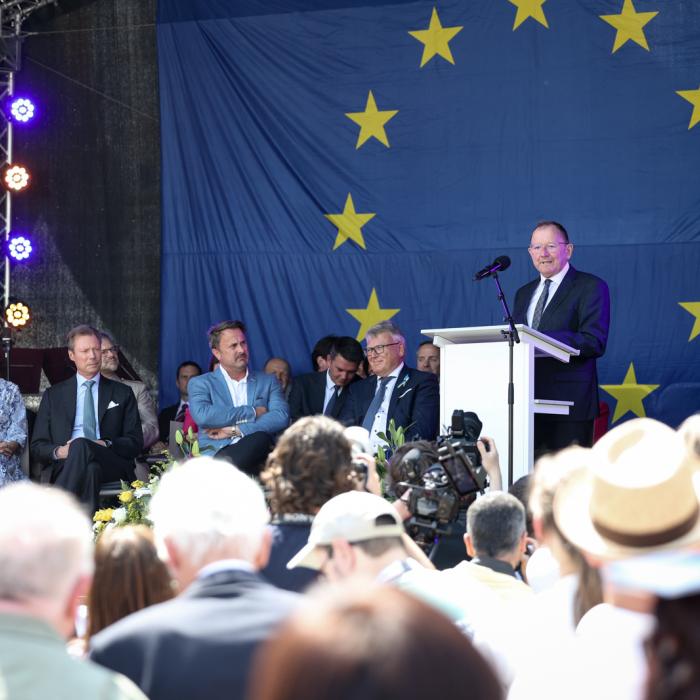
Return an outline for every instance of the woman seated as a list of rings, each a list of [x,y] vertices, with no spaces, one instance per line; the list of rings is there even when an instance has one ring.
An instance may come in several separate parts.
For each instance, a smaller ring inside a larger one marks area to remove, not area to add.
[[[21,454],[27,439],[27,420],[26,411],[19,388],[13,383],[0,378],[0,486],[27,478],[21,467]]]

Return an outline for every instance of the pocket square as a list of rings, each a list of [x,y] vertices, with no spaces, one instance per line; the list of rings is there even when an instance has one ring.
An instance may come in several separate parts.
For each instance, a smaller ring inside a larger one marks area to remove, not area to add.
[[[119,404],[112,401],[110,401],[107,407],[107,410],[114,408],[119,406]]]
[[[413,390],[413,387],[409,388],[405,391],[399,396],[397,397],[397,401],[398,400],[402,398]]]

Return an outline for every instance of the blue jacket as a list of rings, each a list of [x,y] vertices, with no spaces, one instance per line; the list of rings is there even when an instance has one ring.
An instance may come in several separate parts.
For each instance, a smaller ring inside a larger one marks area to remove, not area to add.
[[[231,443],[229,439],[214,440],[208,437],[204,429],[226,427],[237,425],[244,436],[259,431],[263,431],[273,436],[285,429],[289,423],[289,409],[278,381],[274,375],[249,371],[247,383],[247,405],[234,408],[229,390],[220,368],[215,371],[194,377],[188,383],[189,405],[190,412],[199,429],[199,444],[202,451],[210,447],[217,451]],[[255,407],[265,406],[268,412],[256,418]]]

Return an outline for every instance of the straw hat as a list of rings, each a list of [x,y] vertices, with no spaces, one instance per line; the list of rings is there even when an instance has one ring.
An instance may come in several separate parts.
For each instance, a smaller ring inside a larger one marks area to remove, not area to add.
[[[603,559],[612,560],[659,550],[679,548],[700,543],[700,462],[697,455],[688,450],[682,438],[667,425],[651,419],[643,418],[628,421],[603,436],[590,452],[591,464],[577,470],[557,489],[553,505],[555,521],[564,535],[578,547]]]

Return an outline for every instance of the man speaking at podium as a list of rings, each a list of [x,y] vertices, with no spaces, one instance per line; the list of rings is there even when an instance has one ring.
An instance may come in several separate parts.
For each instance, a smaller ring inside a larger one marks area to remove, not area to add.
[[[580,351],[580,356],[572,356],[568,364],[551,358],[536,359],[535,374],[535,398],[574,401],[567,415],[535,414],[534,455],[557,450],[574,443],[584,446],[592,445],[594,420],[598,413],[598,386],[596,359],[605,353],[610,317],[610,303],[608,286],[603,280],[593,275],[576,270],[569,263],[574,247],[564,226],[554,221],[545,221],[537,224],[532,234],[529,250],[533,264],[540,276],[516,291],[513,316],[516,323],[523,323]]]

